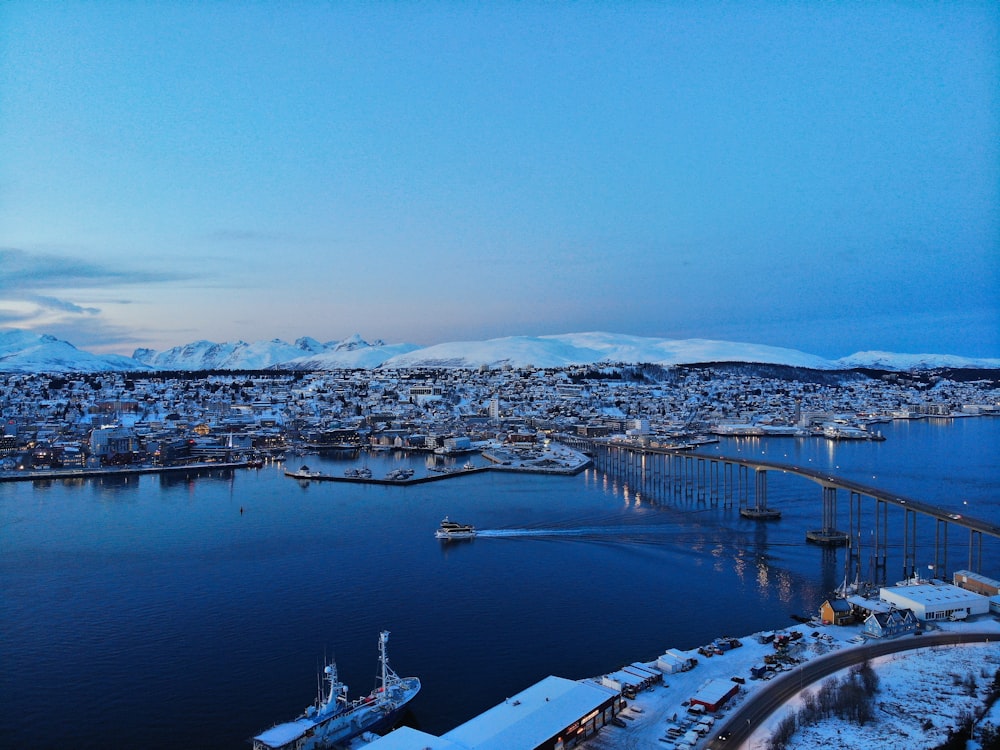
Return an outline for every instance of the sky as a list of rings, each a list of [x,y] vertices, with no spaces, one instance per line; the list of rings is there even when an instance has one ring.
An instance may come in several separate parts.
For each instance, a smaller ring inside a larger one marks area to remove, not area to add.
[[[211,2],[6,1],[0,5],[0,326],[49,333],[90,351],[129,354],[138,346],[162,349],[202,339],[214,341],[362,337],[423,345],[506,336],[602,331],[666,338],[707,338],[785,346],[832,358],[866,350],[1000,357],[1000,6],[992,2]]]

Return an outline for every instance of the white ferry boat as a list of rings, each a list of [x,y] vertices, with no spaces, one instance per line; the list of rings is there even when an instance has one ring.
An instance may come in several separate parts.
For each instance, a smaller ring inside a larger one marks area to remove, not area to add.
[[[461,539],[470,539],[475,537],[476,533],[474,526],[453,522],[446,516],[441,523],[440,527],[436,530],[435,537],[442,540]]]

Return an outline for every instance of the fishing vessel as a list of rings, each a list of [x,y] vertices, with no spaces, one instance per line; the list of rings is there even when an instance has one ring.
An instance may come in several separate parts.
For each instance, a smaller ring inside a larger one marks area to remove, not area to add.
[[[348,686],[338,679],[336,663],[332,662],[323,669],[325,686],[321,687],[315,703],[307,708],[303,714],[295,720],[276,725],[253,738],[253,750],[322,750],[335,747],[367,731],[376,731],[390,727],[402,709],[420,690],[420,680],[415,677],[401,678],[389,667],[387,653],[388,631],[381,631],[379,638],[380,683],[369,695],[350,701],[348,697]]]
[[[440,527],[435,531],[435,537],[442,540],[457,539],[470,539],[475,537],[476,533],[474,526],[453,522],[446,516],[441,523]]]

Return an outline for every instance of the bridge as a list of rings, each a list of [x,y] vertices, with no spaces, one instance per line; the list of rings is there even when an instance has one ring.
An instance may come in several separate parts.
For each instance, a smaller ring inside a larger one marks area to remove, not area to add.
[[[562,436],[559,440],[593,457],[596,468],[636,485],[658,488],[665,494],[715,506],[733,507],[737,502],[741,516],[765,522],[780,518],[780,510],[768,506],[767,479],[769,471],[795,475],[820,484],[822,496],[822,527],[806,531],[806,540],[819,544],[847,546],[847,573],[861,580],[862,498],[874,501],[874,522],[872,530],[874,566],[885,575],[889,545],[889,507],[902,510],[902,530],[903,578],[917,574],[917,516],[934,522],[933,565],[936,575],[944,575],[948,568],[948,537],[950,528],[968,534],[968,570],[982,572],[983,536],[1000,539],[1000,526],[887,490],[832,474],[827,470],[760,459],[701,454],[688,448],[670,447],[656,448],[618,441],[608,441]],[[837,529],[839,490],[848,493],[848,530]]]

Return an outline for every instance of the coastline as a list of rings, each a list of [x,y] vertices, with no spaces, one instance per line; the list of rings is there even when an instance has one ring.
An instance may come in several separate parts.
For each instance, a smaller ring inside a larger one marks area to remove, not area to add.
[[[17,471],[0,471],[0,482],[49,481],[71,479],[86,479],[157,474],[170,474],[212,470],[228,470],[247,467],[247,461],[237,462],[207,462],[174,466],[153,466],[110,468],[89,468],[33,470],[29,469]]]

